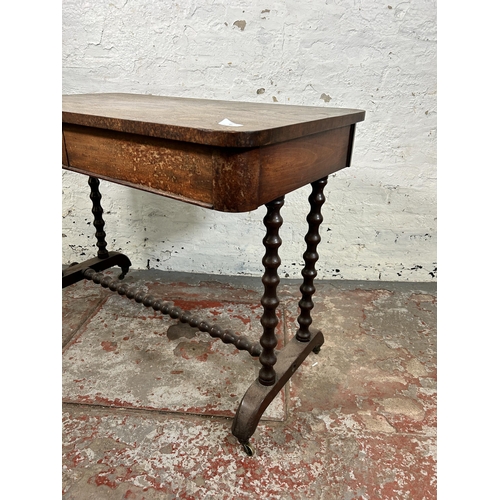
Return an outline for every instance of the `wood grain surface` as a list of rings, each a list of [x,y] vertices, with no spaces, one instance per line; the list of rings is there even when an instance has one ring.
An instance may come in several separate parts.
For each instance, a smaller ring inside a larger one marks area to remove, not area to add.
[[[82,94],[62,96],[62,116],[63,122],[174,140],[225,147],[255,147],[293,139],[335,128],[343,127],[364,120],[365,111],[337,108],[242,102],[129,94]],[[226,126],[219,123],[226,119],[241,126]]]
[[[69,95],[63,98],[63,168],[220,211],[231,212],[250,211],[300,187],[349,166],[356,122],[364,118],[364,111],[219,101],[120,94]],[[244,123],[240,133],[217,124],[224,117]]]
[[[65,125],[63,129],[69,164],[74,169],[99,177],[140,188],[149,191],[179,196],[206,204],[212,205],[213,167],[212,147],[133,134],[122,133],[95,128],[72,125]]]

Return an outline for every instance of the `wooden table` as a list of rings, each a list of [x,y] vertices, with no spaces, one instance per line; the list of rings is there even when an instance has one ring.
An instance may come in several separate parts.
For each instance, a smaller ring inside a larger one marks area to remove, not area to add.
[[[360,110],[238,102],[128,94],[88,94],[63,96],[62,117],[62,167],[88,176],[98,251],[95,258],[71,266],[63,272],[63,287],[87,278],[100,285],[199,329],[258,358],[261,364],[259,376],[244,395],[233,422],[232,431],[250,456],[255,450],[249,442],[264,411],[305,358],[312,352],[318,353],[324,339],[321,332],[311,328],[317,246],[320,241],[321,207],[325,200],[323,192],[328,175],[350,165],[356,123],[364,120],[365,112]],[[174,307],[165,300],[142,293],[122,281],[132,263],[124,254],[107,250],[100,200],[99,178],[222,212],[246,212],[266,204],[264,254],[262,334],[257,345],[235,332],[221,329]],[[306,246],[297,334],[280,352],[276,351],[277,297],[281,217],[280,212],[286,194],[311,183],[310,209],[307,219],[309,227],[305,240]],[[118,279],[99,272],[117,265],[123,270]]]

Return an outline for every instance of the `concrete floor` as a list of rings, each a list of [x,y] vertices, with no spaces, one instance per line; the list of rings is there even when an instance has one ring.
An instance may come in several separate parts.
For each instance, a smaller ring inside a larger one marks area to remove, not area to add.
[[[410,283],[318,281],[312,325],[322,330],[326,340],[320,354],[308,357],[264,415],[251,441],[258,453],[248,458],[231,432],[231,420],[244,393],[256,377],[260,364],[249,355],[191,328],[179,328],[176,321],[90,282],[81,282],[63,290],[63,500],[242,499],[395,499],[428,500],[436,498],[436,285],[428,283]],[[125,278],[189,311],[199,309],[199,316],[259,340],[261,280],[150,271],[133,271]],[[294,334],[299,294],[297,282],[283,281],[278,291],[280,297],[278,337],[281,346]]]

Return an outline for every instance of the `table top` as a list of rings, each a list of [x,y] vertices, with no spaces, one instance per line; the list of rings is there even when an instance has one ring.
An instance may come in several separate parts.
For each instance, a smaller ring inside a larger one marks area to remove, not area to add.
[[[114,93],[116,94],[90,94],[64,95],[62,99],[62,121],[65,123],[159,138],[223,147],[259,147],[282,142],[338,128],[345,127],[364,120],[365,111],[352,109],[231,101]]]
[[[243,102],[128,94],[82,94],[62,96],[62,168],[221,211],[248,211],[350,165],[356,123],[364,119],[365,112],[361,110]]]

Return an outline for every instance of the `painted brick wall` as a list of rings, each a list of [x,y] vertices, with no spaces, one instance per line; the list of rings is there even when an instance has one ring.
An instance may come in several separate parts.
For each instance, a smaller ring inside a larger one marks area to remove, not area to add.
[[[324,279],[332,278],[404,281],[431,281],[436,277],[436,0],[417,0],[395,3],[371,0],[263,1],[237,0],[232,2],[212,1],[106,0],[63,0],[63,93],[124,92],[303,105],[366,109],[366,120],[358,125],[352,167],[329,178],[317,276]],[[222,214],[104,182],[101,184],[109,249],[125,251],[136,269],[150,267],[192,272],[261,275],[263,208],[245,214]],[[65,264],[95,255],[87,179],[71,172],[63,172],[63,259]],[[309,188],[304,188],[288,196],[282,214],[284,218],[281,275],[300,277]]]

